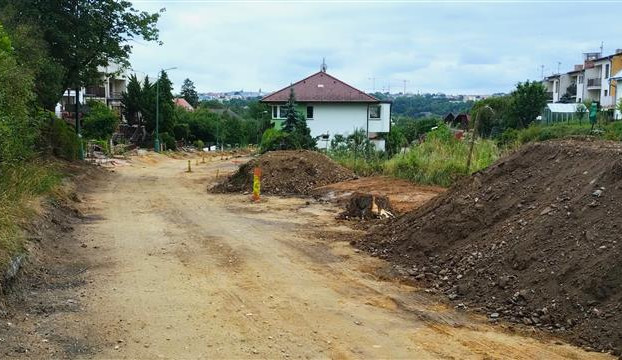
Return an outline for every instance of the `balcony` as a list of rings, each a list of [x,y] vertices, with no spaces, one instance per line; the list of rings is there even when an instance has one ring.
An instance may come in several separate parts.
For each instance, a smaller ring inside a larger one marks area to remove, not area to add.
[[[592,88],[592,89],[601,87],[602,79],[600,78],[590,78],[588,79],[587,80],[587,87],[588,89]]]

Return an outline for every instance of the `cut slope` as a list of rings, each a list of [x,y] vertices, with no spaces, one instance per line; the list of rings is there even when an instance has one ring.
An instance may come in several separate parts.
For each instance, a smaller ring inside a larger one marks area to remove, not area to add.
[[[240,167],[238,171],[232,175],[224,182],[215,187],[213,191],[222,192],[237,192],[252,191],[253,175],[253,169],[258,166],[262,171],[261,183],[261,193],[284,195],[309,195],[314,188],[338,182],[357,178],[353,172],[336,163],[326,156],[318,152],[306,150],[291,150],[289,151],[275,151],[266,153]]]
[[[622,222],[622,147],[615,143],[563,141],[529,145],[485,170],[461,182],[423,207],[401,217],[390,225],[378,230],[361,246],[374,254],[406,266],[411,275],[442,291],[455,301],[480,308],[493,319],[499,318],[556,331],[582,345],[619,352],[622,348],[622,264],[620,253]]]

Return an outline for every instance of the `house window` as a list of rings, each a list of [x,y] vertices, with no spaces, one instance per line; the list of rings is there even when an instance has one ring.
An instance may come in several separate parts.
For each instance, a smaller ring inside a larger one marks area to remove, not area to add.
[[[277,119],[278,117],[278,106],[272,106],[272,117],[273,119]]]
[[[370,105],[369,108],[369,118],[372,119],[380,119],[381,108],[380,105]]]
[[[307,106],[306,109],[306,118],[309,119],[313,119],[314,117],[314,110],[313,106]]]
[[[611,65],[607,64],[605,66],[605,78],[609,78],[610,74],[609,75],[610,70],[610,66]]]
[[[279,118],[283,119],[287,118],[287,106],[283,105],[281,106],[279,106]]]
[[[583,83],[583,76],[581,75],[579,76],[578,77],[578,83],[581,84]]]
[[[605,97],[608,96],[608,90],[604,90],[604,95]]]

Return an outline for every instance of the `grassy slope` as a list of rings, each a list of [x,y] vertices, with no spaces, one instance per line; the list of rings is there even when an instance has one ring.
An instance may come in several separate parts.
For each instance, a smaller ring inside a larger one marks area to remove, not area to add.
[[[60,183],[61,175],[54,164],[39,161],[20,164],[21,165],[0,167],[0,273],[5,268],[12,256],[24,251],[24,235],[21,227],[35,212],[31,202],[39,196],[50,193]]]

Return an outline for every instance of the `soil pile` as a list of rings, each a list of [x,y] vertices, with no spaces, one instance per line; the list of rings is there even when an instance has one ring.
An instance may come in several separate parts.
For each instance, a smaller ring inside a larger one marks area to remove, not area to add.
[[[241,166],[237,172],[232,175],[223,183],[216,186],[213,190],[217,192],[252,192],[253,176],[253,169],[258,166],[262,171],[261,181],[261,193],[284,195],[309,195],[314,188],[338,182],[357,178],[354,173],[336,163],[326,156],[317,152],[306,150],[292,150],[290,151],[280,151],[268,152]]]
[[[499,161],[488,169],[462,181],[424,206],[397,219],[388,226],[375,230],[367,240],[357,245],[376,255],[403,265],[410,276],[445,294],[460,307],[471,307],[487,313],[491,321],[502,319],[556,332],[580,345],[600,350],[612,350],[619,355],[622,349],[622,257],[620,253],[622,234],[622,145],[605,142],[561,141],[528,145],[512,155]]]
[[[359,219],[363,220],[376,219],[386,219],[395,217],[388,197],[380,195],[361,193],[356,192],[351,196],[344,212],[339,215],[339,218],[344,219]]]

